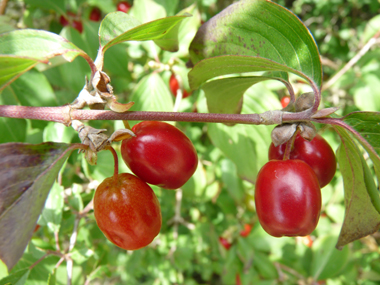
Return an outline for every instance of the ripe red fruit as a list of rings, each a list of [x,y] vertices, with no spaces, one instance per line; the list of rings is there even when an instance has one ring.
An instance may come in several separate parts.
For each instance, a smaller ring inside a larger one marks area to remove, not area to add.
[[[89,17],[90,20],[93,21],[97,22],[100,21],[101,17],[101,11],[98,7],[94,7],[91,11]]]
[[[267,233],[275,237],[290,236],[303,236],[308,235],[317,227],[321,209],[321,193],[317,177],[311,167],[301,160],[292,160],[272,160],[263,166],[259,172],[256,181],[255,198],[256,210],[260,224]]]
[[[67,14],[72,21],[71,22],[71,26],[75,29],[80,33],[84,32],[83,31],[83,25],[81,21],[77,19],[76,20],[77,16],[72,12],[67,12]],[[67,26],[70,25],[70,21],[65,17],[62,15],[61,15],[59,20],[61,25],[63,26]]]
[[[334,152],[330,146],[325,139],[321,136],[317,134],[311,142],[303,138],[298,134],[295,139],[290,155],[290,159],[297,159],[301,160],[305,162],[313,169],[317,176],[320,184],[321,188],[327,185],[332,179],[336,171],[336,160]],[[270,160],[274,159],[279,160],[283,159],[286,147],[286,144],[283,144],[276,147],[271,143],[268,156]]]
[[[240,232],[240,236],[245,237],[247,237],[250,233],[252,228],[251,225],[247,224],[244,224],[244,229]]]
[[[106,178],[98,187],[95,193],[94,200],[94,212],[96,221],[100,229],[111,242],[120,247],[127,250],[135,250],[146,246],[151,243],[158,234],[161,228],[162,220],[159,202],[152,189],[142,180],[131,174],[124,173],[118,175],[116,183],[113,177]]]
[[[179,89],[179,85],[178,81],[175,76],[173,72],[172,74],[169,81],[169,86],[172,93],[175,97],[177,96],[177,92]],[[190,93],[185,90],[183,90],[183,93],[182,98],[186,98],[186,97],[190,96],[191,93]]]
[[[66,26],[69,25],[69,22],[67,18],[65,18],[62,14],[59,19],[59,21],[62,26]]]
[[[130,11],[131,6],[128,2],[124,1],[122,1],[118,3],[117,6],[117,11],[122,11],[120,12],[128,13],[129,9]]]
[[[280,101],[283,108],[284,108],[289,104],[290,100],[290,96],[286,96],[282,97]]]
[[[168,189],[176,189],[184,185],[187,181],[194,173],[197,167],[198,160],[196,151],[191,141],[187,138],[185,134],[175,127],[167,123],[151,121],[144,121],[135,125],[132,129],[136,136],[123,141],[121,147],[121,153],[124,161],[134,174],[146,182],[155,185]]]
[[[78,31],[80,33],[84,32],[83,31],[83,25],[81,21],[77,20],[73,20],[72,25],[72,27]]]
[[[230,249],[232,245],[226,238],[220,237],[219,236],[219,241],[222,246],[227,250],[229,250]]]

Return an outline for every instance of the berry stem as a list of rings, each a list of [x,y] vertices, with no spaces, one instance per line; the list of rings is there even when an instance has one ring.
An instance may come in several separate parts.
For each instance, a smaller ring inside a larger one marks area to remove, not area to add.
[[[118,157],[116,152],[112,146],[108,146],[104,149],[110,150],[114,158],[114,176],[113,174],[114,183],[117,183],[118,175],[119,172],[118,167]]]
[[[298,127],[297,129],[290,140],[286,143],[286,146],[283,158],[283,160],[287,160],[290,159],[290,154],[292,150],[294,143],[296,137],[299,132],[299,131]]]

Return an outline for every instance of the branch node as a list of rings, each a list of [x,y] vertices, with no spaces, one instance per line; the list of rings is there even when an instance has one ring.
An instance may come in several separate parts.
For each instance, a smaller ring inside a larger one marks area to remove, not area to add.
[[[278,125],[282,124],[282,121],[283,111],[277,110],[273,110],[275,111],[267,111],[261,114],[259,114],[260,118],[260,122],[265,125],[271,125],[275,124]]]

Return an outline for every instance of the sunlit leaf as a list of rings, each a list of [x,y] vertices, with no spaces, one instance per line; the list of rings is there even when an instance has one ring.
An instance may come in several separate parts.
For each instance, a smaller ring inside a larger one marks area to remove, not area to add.
[[[47,63],[50,58],[61,55],[68,61],[72,61],[79,55],[86,56],[85,52],[80,49],[73,44],[62,37],[53,33],[41,30],[23,29],[0,34],[0,66],[5,68],[0,68],[0,90],[2,89],[14,80],[20,75],[30,69],[38,63]]]
[[[254,183],[259,170],[268,160],[268,148],[271,142],[270,135],[273,126],[236,125],[231,127],[221,124],[208,124],[208,134],[213,144],[223,152],[225,156],[235,163],[237,170],[237,175],[241,178]],[[242,111],[243,114],[260,113],[268,110],[281,108],[277,96],[262,86],[253,86],[247,90],[244,100],[245,100]],[[264,95],[267,100],[261,100]]]
[[[354,112],[342,118],[344,122],[351,126],[369,142],[380,156],[380,112]]]
[[[252,76],[248,77],[239,77],[225,78],[213,80],[206,83],[201,87],[205,91],[209,112],[214,113],[240,113],[241,107],[241,100],[243,95],[248,88],[255,84],[263,81],[278,78],[273,78],[261,76]]]
[[[312,248],[313,250],[313,257],[311,265],[311,274],[315,280],[325,280],[333,277],[337,274],[344,268],[347,263],[349,256],[349,248],[345,247],[341,250],[335,249],[336,240],[337,236],[333,235],[329,235],[317,239]]]
[[[11,269],[21,257],[33,233],[38,218],[45,203],[46,198],[53,183],[61,167],[74,148],[66,144],[47,143],[36,145],[17,143],[9,143],[0,145],[0,163],[2,166],[0,173],[1,180],[5,186],[0,190],[0,228],[2,229],[0,235],[0,259]]]
[[[188,14],[179,16],[174,16],[165,18],[142,24],[136,19],[123,12],[114,12],[107,15],[103,21],[99,29],[100,44],[103,50],[103,52],[113,45],[126,41],[138,41],[155,40],[161,38],[185,18],[189,16]]]
[[[296,70],[268,59],[250,56],[236,55],[228,55],[226,56],[219,56],[205,59],[196,64],[193,69],[189,73],[189,81],[191,89],[197,89],[206,81],[215,77],[231,74],[236,74],[261,71],[274,71],[291,72],[304,78],[309,81],[312,80],[304,74]]]
[[[366,236],[378,230],[380,226],[380,215],[372,203],[369,193],[371,185],[366,180],[370,178],[365,175],[365,161],[361,158],[361,154],[354,142],[347,132],[347,131],[339,127],[335,127],[339,134],[342,140],[341,144],[337,152],[337,156],[339,167],[343,177],[345,198],[345,216],[340,235],[336,246],[339,248],[353,241]]]
[[[290,11],[274,2],[262,0],[242,0],[229,6],[204,24],[197,33],[190,47],[190,54],[192,62],[195,64],[201,60],[207,58],[224,55],[241,55],[265,58],[271,60],[294,70],[315,82],[317,86],[321,86],[322,70],[318,50],[314,39],[305,25]]]
[[[26,282],[30,272],[30,269],[26,268],[27,269],[22,269],[15,272],[14,272],[8,276],[0,280],[0,285],[11,285],[9,284],[16,285],[22,285]]]
[[[173,111],[173,100],[168,87],[157,73],[153,73],[144,77],[143,77],[137,85],[131,96],[130,100],[135,103],[131,110],[134,111],[138,111],[142,110],[147,111]]]

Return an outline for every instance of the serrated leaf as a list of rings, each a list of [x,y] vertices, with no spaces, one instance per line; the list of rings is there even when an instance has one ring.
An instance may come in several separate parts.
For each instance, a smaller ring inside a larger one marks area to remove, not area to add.
[[[342,140],[337,152],[337,158],[340,170],[342,174],[344,183],[345,203],[345,216],[344,220],[337,244],[337,248],[340,248],[353,241],[359,239],[377,231],[380,226],[380,214],[375,208],[371,201],[371,198],[368,192],[367,185],[363,168],[363,164],[364,160],[361,157],[361,153],[345,129],[339,127],[335,127],[339,134]]]
[[[189,73],[189,83],[192,90],[197,89],[205,82],[215,77],[232,74],[252,72],[265,71],[273,72],[272,71],[290,72],[300,76],[311,82],[311,78],[303,73],[279,63],[273,61],[268,59],[258,57],[241,55],[225,55],[205,59],[196,64],[193,69]]]
[[[46,198],[53,183],[62,165],[75,147],[66,144],[46,143],[35,145],[16,143],[9,143],[0,145],[0,163],[2,166],[0,173],[0,178],[4,186],[0,192],[0,228],[2,229],[0,235],[0,257],[10,270],[14,266],[21,257],[27,244],[32,236],[35,225],[45,203]]]
[[[0,285],[24,285],[27,280],[30,271],[27,267],[26,269],[19,270],[0,280]]]
[[[204,84],[202,87],[205,93],[209,112],[214,113],[240,113],[241,109],[241,100],[246,90],[253,85],[260,82],[272,79],[283,80],[279,78],[275,78],[260,76],[252,76],[250,77],[242,77],[224,78],[220,79],[212,80]]]
[[[204,59],[224,55],[238,55],[259,57],[268,59],[295,70],[315,82],[318,87],[321,87],[322,71],[318,50],[314,39],[305,25],[300,21],[298,17],[284,7],[270,1],[260,0],[242,0],[229,6],[211,19],[202,26],[197,33],[190,47],[190,54],[192,62],[195,64]]]
[[[99,34],[100,44],[103,52],[113,45],[126,41],[139,41],[154,40],[162,38],[167,33],[189,15],[174,16],[160,19],[150,22],[142,24],[136,19],[123,12],[114,12],[108,14],[103,21],[99,29]]]
[[[86,56],[86,53],[62,37],[53,33],[41,30],[23,29],[0,34],[0,67],[8,67],[4,71],[0,68],[0,90],[2,89],[14,80],[20,75],[30,69],[38,63],[47,63],[50,58],[61,55],[68,61],[72,61],[79,55]]]

